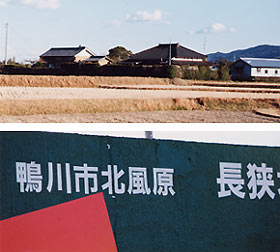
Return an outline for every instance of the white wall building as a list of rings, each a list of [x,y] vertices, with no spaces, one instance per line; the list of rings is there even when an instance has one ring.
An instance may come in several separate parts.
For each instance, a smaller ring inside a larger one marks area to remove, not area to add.
[[[279,79],[280,81],[280,60],[278,59],[253,58],[240,58],[240,59],[233,63],[230,68],[232,80],[274,80]]]

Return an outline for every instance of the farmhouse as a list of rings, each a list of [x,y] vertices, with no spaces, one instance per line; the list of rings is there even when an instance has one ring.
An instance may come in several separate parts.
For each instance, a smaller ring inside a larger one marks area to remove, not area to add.
[[[230,68],[231,76],[232,80],[280,80],[280,60],[278,59],[253,58],[240,58],[240,59],[233,63]]]
[[[51,68],[59,68],[63,64],[72,63],[76,63],[81,62],[88,59],[93,56],[97,55],[94,53],[89,49],[84,46],[79,46],[77,47],[68,47],[52,48],[47,51],[40,56],[40,62],[47,63],[48,67]]]
[[[120,63],[136,64],[145,65],[159,65],[163,64],[188,65],[194,66],[203,65],[209,65],[207,58],[207,56],[182,46],[178,43],[173,43],[171,44],[160,44],[157,46],[145,50],[132,55],[126,60]]]

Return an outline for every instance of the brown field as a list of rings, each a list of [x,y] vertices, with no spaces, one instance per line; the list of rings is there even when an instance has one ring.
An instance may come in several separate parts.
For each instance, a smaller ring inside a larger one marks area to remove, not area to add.
[[[116,112],[76,114],[47,114],[16,116],[2,115],[0,118],[0,123],[67,123],[71,122],[80,123],[280,123],[280,117],[273,117],[265,116],[248,111],[234,111],[212,110],[170,110],[168,111],[151,111],[129,112]]]
[[[142,122],[252,122],[278,122],[280,99],[280,85],[275,83],[249,83],[198,81],[175,79],[174,80],[157,78],[127,77],[96,77],[74,76],[32,76],[0,75],[0,122],[29,122],[46,122],[50,121],[61,122],[138,122],[139,112],[150,114]],[[114,118],[113,114],[123,113],[119,118],[125,118],[130,112],[135,112],[125,120],[119,119],[110,121],[110,117]],[[184,111],[194,114],[201,114],[202,120],[194,116],[186,118],[182,115]],[[234,113],[233,117],[222,116],[229,119],[223,121],[219,118],[222,113]],[[237,113],[252,113],[246,120],[243,116],[239,121]],[[262,110],[262,114],[256,115],[256,111]],[[157,113],[161,113],[161,119],[157,118]],[[182,113],[177,119],[175,113]],[[97,115],[101,116],[98,120],[94,119]],[[266,119],[266,114],[273,115]],[[162,113],[168,114],[166,118]],[[89,116],[93,119],[88,120]]]
[[[134,77],[117,77],[87,76],[38,76],[14,75],[0,75],[0,86],[6,86],[29,87],[73,87],[82,88],[97,87],[104,84],[109,85],[124,85],[128,84],[141,85],[145,84],[154,85],[163,85],[170,84],[170,80],[165,78],[158,78],[140,77],[142,78]]]

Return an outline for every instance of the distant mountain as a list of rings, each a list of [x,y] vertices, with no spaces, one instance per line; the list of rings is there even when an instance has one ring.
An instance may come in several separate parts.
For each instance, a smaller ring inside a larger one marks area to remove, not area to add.
[[[268,45],[258,45],[260,46],[252,47],[247,49],[237,50],[227,53],[218,52],[214,53],[208,54],[208,61],[213,62],[222,58],[233,62],[233,61],[237,60],[241,57],[256,58],[279,58],[280,60],[280,46]]]

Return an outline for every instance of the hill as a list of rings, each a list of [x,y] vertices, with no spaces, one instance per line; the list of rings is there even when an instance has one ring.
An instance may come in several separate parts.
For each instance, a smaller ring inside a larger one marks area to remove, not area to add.
[[[211,53],[207,55],[210,62],[214,62],[222,58],[230,61],[234,61],[240,58],[240,57],[259,58],[280,58],[280,46],[270,45],[258,45],[260,46],[253,47],[246,49],[235,50],[231,52],[227,53],[218,52],[214,53]]]

